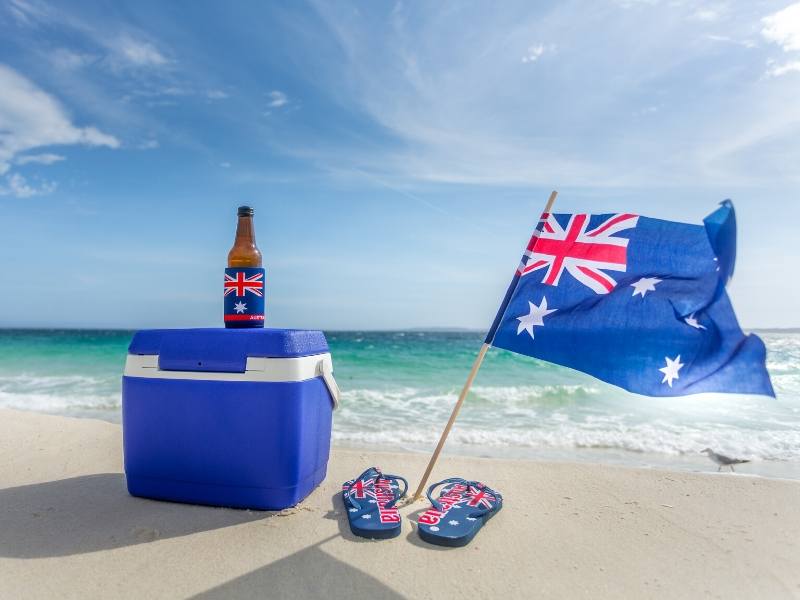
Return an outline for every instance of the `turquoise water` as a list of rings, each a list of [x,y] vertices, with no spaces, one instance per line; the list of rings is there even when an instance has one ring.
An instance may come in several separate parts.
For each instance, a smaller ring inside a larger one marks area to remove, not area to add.
[[[800,478],[800,332],[761,333],[769,349],[769,369],[779,398],[775,399],[722,396],[715,398],[656,399],[631,395],[582,374],[530,358],[491,349],[449,440],[448,451],[466,454],[566,460],[586,460],[648,466],[665,466],[698,470],[714,467],[697,452],[707,447],[754,461],[739,471],[766,475]],[[341,445],[427,451],[434,446],[483,339],[479,333],[411,332],[328,332],[336,376],[343,393],[340,409],[335,416],[334,440]],[[116,421],[120,419],[120,379],[131,332],[109,331],[5,331],[0,331],[0,406]]]

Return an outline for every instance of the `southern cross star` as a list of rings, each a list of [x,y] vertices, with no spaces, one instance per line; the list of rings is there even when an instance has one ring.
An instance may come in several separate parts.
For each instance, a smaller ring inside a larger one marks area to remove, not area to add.
[[[704,330],[707,328],[700,324],[696,318],[694,313],[693,313],[683,319],[689,325],[694,328]]]
[[[235,312],[240,313],[240,314],[245,312],[246,310],[246,305],[245,303],[240,301],[234,305],[234,308]]]
[[[361,516],[363,517],[361,518],[366,519],[370,519],[371,517],[371,515],[367,514]]]
[[[658,370],[665,374],[661,383],[668,383],[669,387],[672,387],[673,379],[679,379],[678,371],[685,365],[680,362],[680,354],[674,359],[670,359],[669,357],[665,357],[666,362],[666,366]]]
[[[523,330],[528,332],[532,339],[534,339],[534,334],[533,330],[534,326],[544,326],[543,318],[548,315],[556,311],[558,309],[548,309],[546,297],[543,296],[541,303],[539,306],[529,301],[529,307],[530,313],[516,318],[520,323],[518,324],[517,335],[521,334]]]
[[[456,526],[459,525],[459,521],[455,520],[451,520],[447,523],[452,526]]]
[[[663,281],[654,277],[642,277],[636,282],[630,285],[635,288],[632,296],[641,295],[643,298],[648,291],[655,291],[655,285]]]

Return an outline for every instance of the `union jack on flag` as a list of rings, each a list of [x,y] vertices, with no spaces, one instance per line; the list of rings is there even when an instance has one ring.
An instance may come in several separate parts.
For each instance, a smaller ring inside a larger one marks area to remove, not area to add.
[[[527,247],[517,272],[521,277],[539,270],[546,269],[542,282],[557,287],[564,270],[598,294],[608,294],[616,285],[617,281],[605,272],[609,270],[622,272],[626,271],[628,239],[614,236],[618,232],[636,227],[638,216],[631,214],[618,214],[609,216],[590,228],[590,214],[571,214],[566,227],[562,227],[553,214],[544,213]]]
[[[225,273],[224,294],[226,296],[235,292],[235,296],[245,296],[246,292],[250,292],[259,297],[263,297],[264,277],[264,273],[259,273],[249,276],[240,271],[235,273],[235,277]]]

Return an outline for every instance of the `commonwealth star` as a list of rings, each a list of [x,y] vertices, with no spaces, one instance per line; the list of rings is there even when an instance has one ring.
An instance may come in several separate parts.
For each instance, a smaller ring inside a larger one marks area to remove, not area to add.
[[[543,296],[542,300],[539,306],[529,301],[529,307],[530,313],[516,318],[520,323],[518,324],[517,335],[521,334],[523,330],[528,332],[532,339],[534,339],[534,334],[533,330],[534,326],[544,326],[543,318],[548,315],[556,311],[558,309],[548,309],[546,297]]]

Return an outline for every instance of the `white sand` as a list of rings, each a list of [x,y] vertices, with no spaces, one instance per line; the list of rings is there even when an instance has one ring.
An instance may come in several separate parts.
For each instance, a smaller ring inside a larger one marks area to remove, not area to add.
[[[438,478],[455,475],[479,479],[505,493],[505,507],[465,549],[443,549],[422,543],[410,523],[425,505],[421,503],[404,508],[404,534],[390,541],[365,541],[350,534],[339,498],[340,483],[375,463],[414,482],[424,468],[426,456],[334,450],[326,482],[298,507],[283,513],[264,513],[184,505],[133,498],[126,493],[122,471],[120,427],[106,423],[0,410],[0,598],[171,598],[180,597],[327,598],[700,598],[800,598],[800,483],[733,475],[704,475],[586,465],[446,457],[433,474]]]

